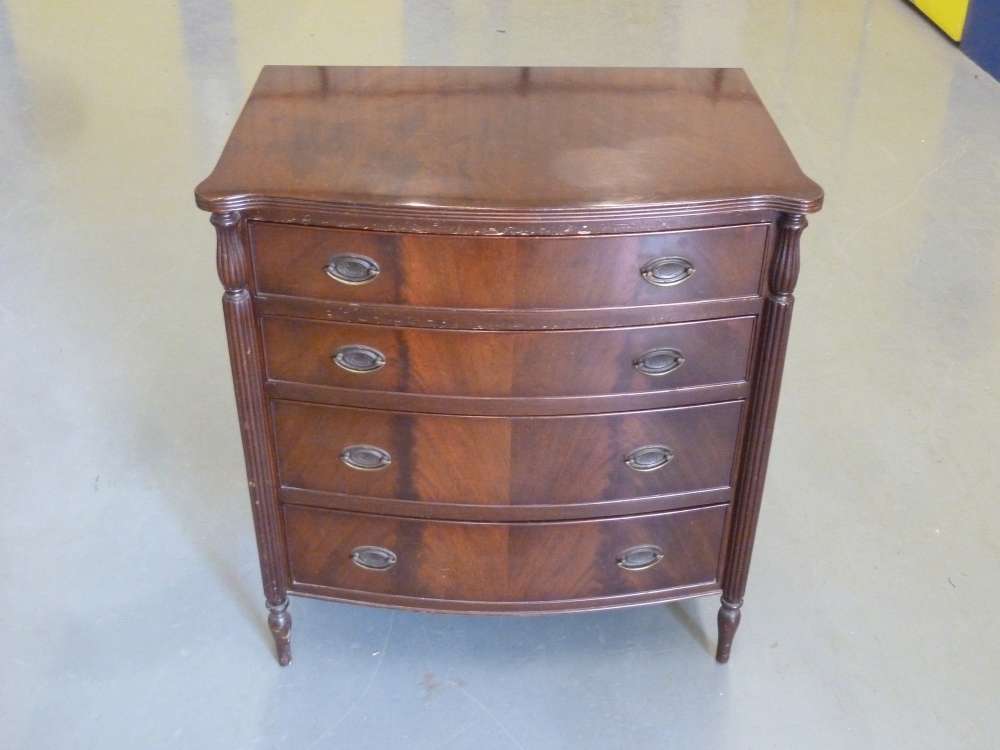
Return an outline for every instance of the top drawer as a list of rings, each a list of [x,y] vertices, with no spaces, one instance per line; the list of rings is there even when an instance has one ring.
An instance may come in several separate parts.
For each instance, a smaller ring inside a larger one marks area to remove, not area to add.
[[[647,234],[583,237],[508,237],[399,234],[250,222],[257,292],[354,303],[391,304],[433,308],[533,310],[621,307],[758,296],[768,225],[756,224]]]

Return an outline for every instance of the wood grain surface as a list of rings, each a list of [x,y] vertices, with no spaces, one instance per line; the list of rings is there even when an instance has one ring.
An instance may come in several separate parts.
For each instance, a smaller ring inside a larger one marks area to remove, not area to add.
[[[533,397],[576,396],[657,391],[747,380],[754,317],[654,326],[597,330],[507,332],[435,330],[310,321],[286,318],[262,319],[268,376],[272,380],[375,391],[480,397]],[[353,373],[332,363],[333,354],[347,345],[373,348],[385,356],[386,365],[376,372]],[[670,374],[654,376],[640,373],[633,364],[643,353],[662,347],[675,349],[684,355],[685,363]]]
[[[285,506],[284,513],[289,548],[292,583],[329,589],[328,593],[387,594],[405,598],[411,607],[442,600],[472,604],[527,604],[539,602],[569,602],[716,583],[727,506],[603,520],[514,524],[431,521]],[[615,560],[625,549],[651,543],[663,549],[664,559],[646,570],[632,571],[621,568]],[[367,570],[352,562],[351,552],[362,545],[389,549],[398,559],[389,570]]]
[[[430,308],[539,310],[631,307],[759,296],[767,225],[758,224],[643,235],[557,238],[472,237],[351,231],[250,222],[257,292],[365,304],[388,304]],[[355,284],[335,280],[325,270],[334,258],[347,255],[359,256],[377,263],[377,275],[367,283]],[[689,262],[693,272],[680,283],[661,287],[643,279],[641,272],[651,261],[675,257]]]
[[[742,69],[572,68],[409,68],[271,66],[264,68],[213,173],[195,191],[200,206],[213,211],[251,208],[263,205],[294,207],[307,222],[312,208],[369,208],[365,229],[403,229],[406,217],[416,217],[410,227],[439,233],[454,216],[477,224],[476,234],[507,234],[509,223],[543,216],[573,233],[592,231],[587,220],[631,213],[766,208],[804,212],[819,208],[823,193],[801,171]]]
[[[276,401],[272,402],[280,484],[288,487],[363,496],[479,506],[502,505],[567,505],[730,488],[743,402],[596,416],[538,417],[512,418],[413,414]],[[353,468],[339,457],[351,445],[371,445],[385,451],[391,460],[377,471]],[[631,451],[649,445],[666,446],[673,454],[664,466],[650,471],[634,470],[625,463]]]

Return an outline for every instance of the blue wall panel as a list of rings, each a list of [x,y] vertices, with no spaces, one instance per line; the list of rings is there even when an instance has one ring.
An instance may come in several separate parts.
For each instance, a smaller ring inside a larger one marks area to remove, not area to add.
[[[962,50],[979,65],[1000,81],[1000,0],[972,0],[967,14],[961,46]]]

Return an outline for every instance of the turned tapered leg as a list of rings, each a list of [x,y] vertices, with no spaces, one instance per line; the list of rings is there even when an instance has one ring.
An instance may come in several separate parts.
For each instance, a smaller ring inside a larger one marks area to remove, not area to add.
[[[275,642],[277,658],[281,666],[286,666],[291,662],[290,631],[292,622],[288,607],[288,600],[287,599],[276,605],[268,605],[268,625]]]
[[[718,641],[716,659],[719,663],[726,663],[729,659],[733,639],[739,625],[741,616],[740,611],[741,604],[730,603],[723,597],[717,617],[718,629]]]
[[[278,660],[283,666],[290,662],[289,632],[291,624],[286,593],[287,570],[277,497],[276,469],[264,385],[263,352],[250,289],[250,262],[243,236],[244,221],[237,212],[213,213],[211,220],[217,231],[217,264],[220,279],[224,287],[223,306],[235,392],[247,473],[251,507],[257,542],[265,598],[269,612],[268,623],[276,643]]]
[[[793,293],[799,270],[799,238],[806,225],[805,216],[787,213],[778,221],[775,247],[768,275],[768,295],[760,318],[760,334],[742,463],[731,515],[731,525],[724,573],[722,577],[722,601],[718,616],[719,639],[716,658],[721,664],[728,661],[734,636],[739,624],[763,491],[794,299]]]

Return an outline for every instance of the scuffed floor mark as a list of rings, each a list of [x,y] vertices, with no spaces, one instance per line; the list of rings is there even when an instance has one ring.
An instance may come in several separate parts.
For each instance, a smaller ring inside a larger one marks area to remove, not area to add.
[[[424,690],[424,700],[428,702],[442,685],[431,672],[425,672],[421,681],[421,685]]]
[[[392,634],[397,613],[391,612],[389,623],[381,648],[373,653],[377,661],[364,687],[340,717],[335,720],[327,730],[323,732],[322,736],[312,743],[314,745],[326,738],[333,735],[334,731],[349,718],[369,695],[381,670]]]
[[[421,681],[421,685],[424,690],[424,700],[427,701],[431,700],[441,688],[455,687],[460,689],[465,686],[465,682],[460,679],[448,679],[443,682],[439,681],[435,675],[431,672],[426,672]]]
[[[525,746],[514,736],[496,714],[491,711],[490,708],[471,692],[465,688],[461,681],[455,681],[453,684],[458,690],[481,710],[495,725],[515,746],[521,750],[526,750]]]
[[[845,244],[859,236],[870,227],[877,224],[907,205],[920,196],[925,185],[931,178],[946,168],[960,161],[972,149],[973,139],[967,137],[961,145],[955,147],[949,156],[943,159],[916,179],[906,194],[898,200],[872,217],[858,222],[853,229],[841,241]]]

